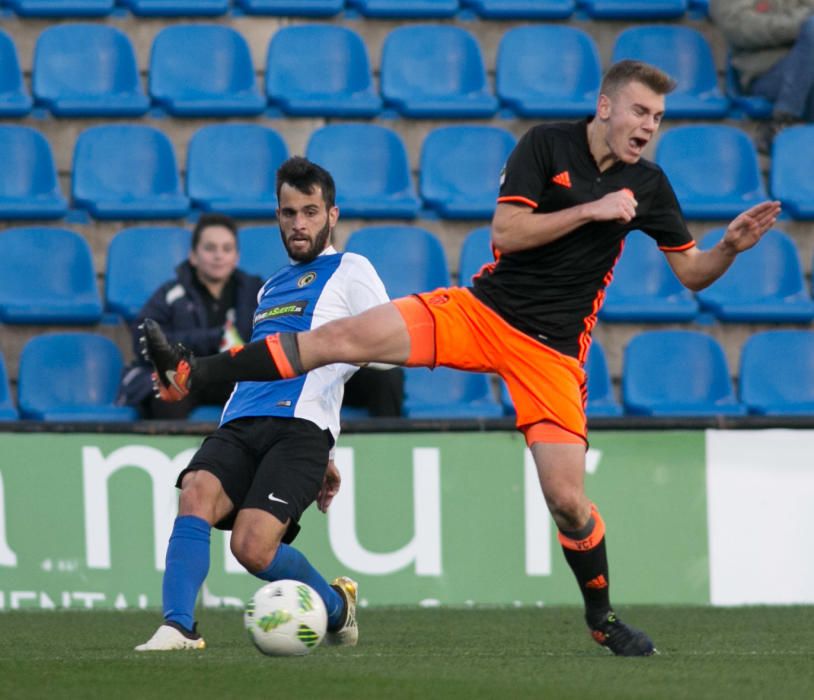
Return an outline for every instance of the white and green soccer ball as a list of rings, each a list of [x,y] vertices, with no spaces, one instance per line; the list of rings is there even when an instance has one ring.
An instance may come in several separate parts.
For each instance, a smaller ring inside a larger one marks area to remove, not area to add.
[[[313,588],[302,582],[291,580],[281,580],[263,585],[247,604],[244,615],[244,622],[250,638],[254,644],[262,653],[273,656],[307,655],[323,640],[327,627],[327,612],[323,601]]]

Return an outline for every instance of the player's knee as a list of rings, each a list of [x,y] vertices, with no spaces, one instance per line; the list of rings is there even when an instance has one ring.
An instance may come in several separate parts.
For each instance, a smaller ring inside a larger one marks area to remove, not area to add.
[[[230,548],[235,557],[244,568],[252,574],[256,574],[267,568],[276,554],[276,545],[268,542],[266,538],[258,537],[250,531],[237,531],[233,532],[230,542]]]
[[[590,514],[590,509],[583,494],[578,492],[564,491],[551,495],[547,495],[547,501],[550,512],[555,522],[560,529],[571,530],[579,529],[585,522]]]
[[[183,481],[179,502],[179,515],[195,515],[211,522],[218,520],[217,513],[219,501],[223,490],[216,478],[204,472],[195,471],[186,475]]]

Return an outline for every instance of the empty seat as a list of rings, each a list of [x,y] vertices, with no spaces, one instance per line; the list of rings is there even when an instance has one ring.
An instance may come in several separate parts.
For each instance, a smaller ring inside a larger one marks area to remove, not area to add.
[[[49,27],[40,34],[35,48],[32,85],[35,99],[57,116],[112,116],[144,114],[149,109],[149,101],[141,86],[134,49],[126,34],[114,27],[100,24],[66,24]]]
[[[366,17],[385,18],[436,18],[451,17],[455,15],[459,9],[459,0],[347,0],[348,6],[357,10]]]
[[[114,402],[117,395],[122,367],[122,357],[118,348],[110,339],[89,333],[57,333],[41,335],[32,339],[22,349],[18,379],[18,406],[23,419],[51,421],[127,421],[136,419],[136,410],[131,407],[116,406]]]
[[[638,322],[684,322],[693,320],[698,312],[698,304],[691,292],[680,283],[653,239],[641,231],[632,231],[626,238],[622,255],[614,270],[613,279],[606,291],[606,297],[599,315],[603,321]]]
[[[293,16],[316,16],[323,17],[336,15],[343,10],[345,0],[236,0],[236,6],[248,14],[259,14]]]
[[[238,238],[240,259],[239,266],[242,270],[266,280],[278,269],[283,266],[289,264],[288,254],[282,242],[281,234],[278,226],[249,226],[240,229]]]
[[[109,15],[113,11],[115,4],[115,0],[6,0],[6,4],[19,15],[25,17],[97,17]]]
[[[498,48],[496,72],[496,92],[502,103],[521,117],[576,117],[594,113],[601,76],[600,58],[596,44],[588,33],[576,27],[540,24],[511,29],[505,33]]]
[[[481,51],[474,36],[458,26],[414,25],[395,29],[387,35],[382,51],[381,66],[381,91],[387,105],[394,107],[402,116],[413,117],[438,118],[490,117],[497,111],[497,99],[489,93]]]
[[[219,423],[223,411],[223,406],[213,405],[199,405],[191,411],[187,417],[187,420],[191,422],[208,422]]]
[[[584,7],[590,17],[596,19],[631,19],[635,20],[658,19],[672,19],[681,17],[687,11],[687,0],[578,0],[579,4]]]
[[[375,116],[380,110],[383,102],[374,89],[367,50],[361,37],[352,30],[341,26],[313,24],[309,25],[284,27],[274,34],[269,46],[266,70],[266,93],[271,105],[278,107],[287,114],[301,116],[322,116],[357,117]],[[310,48],[306,53],[301,50],[304,45]]]
[[[24,85],[16,48],[12,39],[5,31],[0,30],[0,116],[5,117],[23,116],[29,112],[32,105],[32,101]]]
[[[665,171],[673,187],[684,214],[688,218],[713,219],[731,219],[753,205],[765,200],[767,196],[761,177],[755,148],[747,134],[736,127],[724,125],[675,126],[661,136],[656,149],[656,161]]]
[[[265,109],[265,101],[257,89],[254,69],[248,45],[243,37],[234,28],[218,25],[173,25],[161,30],[153,42],[150,61],[150,93],[155,101],[172,115],[188,116],[256,115]]]
[[[598,341],[593,340],[590,346],[584,368],[587,382],[587,395],[586,414],[590,417],[613,417],[622,415],[622,409],[615,397],[604,351]]]
[[[738,255],[728,270],[713,284],[696,294],[703,309],[710,311],[721,321],[740,322],[808,322],[814,319],[814,303],[807,289],[798,252],[793,240],[787,234],[772,228],[756,246]],[[703,249],[710,249],[723,237],[725,229],[720,228],[706,234],[699,245]]]
[[[450,126],[436,129],[428,134],[422,145],[420,167],[420,195],[426,205],[445,218],[491,218],[495,208],[499,187],[500,172],[516,143],[515,137],[505,128],[486,126]]]
[[[206,211],[215,211],[237,217],[274,217],[277,205],[275,182],[277,168],[288,158],[288,149],[281,137],[272,129],[256,124],[217,124],[199,129],[190,140],[187,155],[187,193],[194,205]]]
[[[564,19],[569,17],[573,14],[576,4],[575,0],[460,0],[463,6],[472,8],[481,18],[488,19]]]
[[[405,397],[403,405],[403,412],[406,417],[415,419],[498,418],[503,415],[503,409],[493,395],[489,376],[485,374],[468,372],[442,367],[433,369],[421,368],[405,368]]]
[[[141,16],[217,16],[226,13],[229,8],[229,0],[122,0],[122,4],[126,5],[133,14]]]
[[[67,211],[67,202],[61,193],[50,145],[39,132],[29,127],[0,125],[0,205],[0,217],[7,219],[55,219],[63,217]]]
[[[726,360],[720,344],[712,337],[695,331],[677,330],[644,332],[634,337],[624,350],[622,388],[623,403],[626,413],[636,415],[679,416],[744,415],[747,409],[736,401]]]
[[[409,226],[378,226],[362,228],[351,234],[346,243],[345,251],[356,253],[369,259],[382,280],[391,299],[402,297],[419,292],[430,291],[436,288],[449,286],[450,278],[445,255],[440,242],[435,235],[421,228]]]
[[[396,132],[386,127],[370,124],[333,124],[318,129],[312,133],[307,146],[306,156],[331,172],[336,183],[337,203],[345,217],[381,217],[412,218],[417,215],[420,205],[412,180],[405,146]]]
[[[88,128],[80,134],[76,142],[73,160],[72,189],[75,204],[88,209],[92,216],[99,219],[168,218],[185,216],[189,209],[189,201],[181,191],[177,166],[172,144],[162,132],[152,127],[140,125],[103,125]]]
[[[0,420],[6,421],[18,419],[18,413],[12,401],[7,372],[2,354],[0,352]]]
[[[160,285],[174,278],[176,266],[187,259],[191,244],[191,234],[187,229],[176,227],[132,227],[121,230],[113,237],[108,247],[105,281],[106,309],[123,317],[128,322],[134,320],[145,303]]]
[[[623,59],[640,60],[656,66],[676,80],[676,89],[666,96],[666,118],[724,118],[729,110],[729,101],[719,87],[717,70],[710,45],[700,32],[690,27],[674,25],[647,25],[629,28],[618,35],[613,51],[612,63]]]
[[[810,330],[775,330],[755,334],[747,340],[742,349],[739,382],[740,397],[751,413],[774,415],[814,415],[814,332]]]
[[[811,182],[810,167],[814,153],[814,126],[802,125],[787,128],[780,132],[773,141],[770,177],[770,187],[773,197],[782,201],[783,209],[797,219],[814,219],[814,183]]]
[[[103,310],[97,287],[90,247],[85,239],[72,231],[57,228],[22,227],[0,231],[0,321],[7,323],[46,324],[90,324],[99,322]]]
[[[481,270],[484,265],[494,262],[494,256],[491,244],[491,226],[485,226],[473,230],[467,235],[462,244],[458,264],[458,285],[463,286],[471,286],[472,278]]]

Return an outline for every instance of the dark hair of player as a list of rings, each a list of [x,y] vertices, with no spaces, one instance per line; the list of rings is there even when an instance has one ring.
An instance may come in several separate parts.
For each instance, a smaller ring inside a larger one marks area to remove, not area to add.
[[[294,156],[285,161],[277,171],[276,190],[277,197],[279,202],[282,185],[286,184],[305,194],[312,194],[315,187],[319,187],[327,210],[335,207],[335,194],[336,190],[334,181],[330,173],[320,166],[301,156]]]

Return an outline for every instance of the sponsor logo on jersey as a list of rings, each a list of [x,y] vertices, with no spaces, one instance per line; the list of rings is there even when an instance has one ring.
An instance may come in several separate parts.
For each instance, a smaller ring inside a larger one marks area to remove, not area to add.
[[[297,287],[301,288],[311,284],[318,278],[316,272],[311,271],[301,276],[297,281]]]
[[[275,306],[256,313],[253,321],[255,325],[263,321],[280,317],[293,315],[302,316],[308,304],[306,300],[299,300]]]

